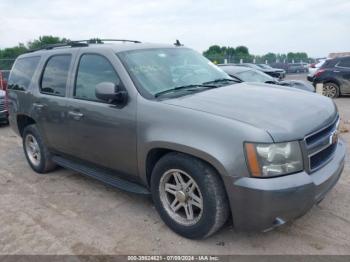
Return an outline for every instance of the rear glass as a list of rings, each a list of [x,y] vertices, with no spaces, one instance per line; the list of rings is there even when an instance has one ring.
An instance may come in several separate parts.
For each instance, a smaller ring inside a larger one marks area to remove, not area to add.
[[[38,65],[40,59],[41,58],[37,56],[35,57],[30,57],[17,59],[11,72],[10,79],[9,78],[8,88],[10,89],[23,91],[28,89],[29,87],[35,71]]]

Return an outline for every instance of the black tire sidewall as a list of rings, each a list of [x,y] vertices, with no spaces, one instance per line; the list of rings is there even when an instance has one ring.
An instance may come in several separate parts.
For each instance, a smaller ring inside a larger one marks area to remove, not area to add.
[[[215,223],[216,219],[216,204],[215,195],[211,189],[212,181],[209,181],[209,176],[214,175],[215,171],[195,158],[185,157],[180,154],[171,154],[171,156],[163,157],[156,165],[152,173],[151,184],[152,196],[156,209],[165,223],[175,232],[188,238],[199,239],[207,236]],[[182,170],[192,177],[199,187],[203,198],[203,212],[199,221],[193,225],[187,226],[179,224],[171,218],[164,208],[160,198],[159,189],[159,185],[162,175],[170,169],[178,169]]]

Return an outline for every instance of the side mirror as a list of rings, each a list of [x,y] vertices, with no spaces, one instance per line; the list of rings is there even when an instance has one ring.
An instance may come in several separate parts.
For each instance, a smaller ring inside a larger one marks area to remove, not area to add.
[[[103,82],[96,85],[95,92],[97,98],[106,102],[120,105],[124,105],[127,101],[127,92],[121,88],[122,87],[111,82]]]

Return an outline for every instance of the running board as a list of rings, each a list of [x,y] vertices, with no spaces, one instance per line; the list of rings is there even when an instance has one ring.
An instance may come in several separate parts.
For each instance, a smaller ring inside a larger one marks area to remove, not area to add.
[[[62,157],[58,156],[53,156],[52,161],[59,165],[63,167],[80,173],[87,176],[98,180],[106,184],[119,189],[130,192],[143,195],[150,195],[150,191],[145,187],[141,185],[131,182],[121,178],[114,174],[110,174],[110,173],[93,168],[82,165]]]

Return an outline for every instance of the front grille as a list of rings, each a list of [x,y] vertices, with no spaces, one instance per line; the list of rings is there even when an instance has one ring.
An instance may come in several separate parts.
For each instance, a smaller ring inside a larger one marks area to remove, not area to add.
[[[306,149],[307,155],[307,159],[310,173],[311,172],[315,171],[325,165],[332,157],[336,149],[337,145],[338,138],[337,129],[339,122],[339,115],[332,121],[333,122],[320,130],[309,135],[305,137],[304,141]]]

